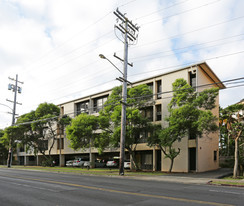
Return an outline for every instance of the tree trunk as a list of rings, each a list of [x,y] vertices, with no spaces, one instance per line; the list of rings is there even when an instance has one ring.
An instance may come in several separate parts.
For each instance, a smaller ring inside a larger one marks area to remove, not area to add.
[[[238,140],[240,138],[235,138],[235,153],[234,157],[235,155],[235,160],[233,172],[233,178],[237,178],[238,174],[238,166],[239,162],[238,164],[239,149]]]
[[[171,172],[173,167],[174,159],[173,157],[171,160],[170,158],[171,162],[169,172],[170,174]]]

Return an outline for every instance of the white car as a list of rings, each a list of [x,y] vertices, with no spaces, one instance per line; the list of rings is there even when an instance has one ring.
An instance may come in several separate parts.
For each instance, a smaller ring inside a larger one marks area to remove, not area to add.
[[[125,160],[124,163],[124,168],[126,169],[130,169],[131,165],[130,161],[129,160]]]
[[[67,161],[66,162],[66,166],[68,167],[72,167],[73,165],[74,160],[69,160]]]
[[[83,157],[81,158],[75,159],[73,163],[73,166],[76,167],[83,167],[85,162],[87,162],[88,161],[89,163],[89,158]]]
[[[118,167],[119,165],[119,159],[113,159],[108,161],[107,160],[106,166],[109,167]]]

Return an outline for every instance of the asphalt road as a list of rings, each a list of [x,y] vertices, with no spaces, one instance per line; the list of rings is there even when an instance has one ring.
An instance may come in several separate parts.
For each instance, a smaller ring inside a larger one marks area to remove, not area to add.
[[[75,205],[107,205],[105,206],[114,205],[165,205],[216,205],[243,205],[244,201],[244,188],[229,187],[195,184],[182,184],[178,183],[129,179],[125,177],[112,177],[80,175],[52,173],[35,171],[19,170],[11,168],[0,168],[0,206],[24,206],[33,205],[37,206],[62,205],[66,205],[70,206]]]

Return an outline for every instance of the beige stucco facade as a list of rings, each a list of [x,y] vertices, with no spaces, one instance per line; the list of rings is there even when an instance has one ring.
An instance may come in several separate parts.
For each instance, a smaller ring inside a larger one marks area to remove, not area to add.
[[[168,125],[164,120],[168,113],[167,107],[172,97],[172,83],[179,78],[184,78],[190,85],[190,74],[196,75],[195,76],[196,91],[199,92],[207,88],[216,87],[224,88],[224,86],[206,63],[205,62],[175,70],[164,74],[149,78],[133,83],[134,86],[141,84],[147,84],[151,86],[154,94],[154,103],[151,108],[153,116],[152,118],[153,122],[158,123],[165,127]],[[198,172],[218,169],[219,164],[218,159],[218,153],[219,133],[217,132],[205,135],[201,138],[191,139],[187,137],[183,138],[181,142],[175,142],[174,147],[181,149],[180,155],[175,158],[173,169],[172,172],[188,172],[192,170]],[[170,164],[170,160],[165,158],[162,152],[156,147],[151,147],[147,146],[147,143],[142,143],[137,146],[137,159],[142,167],[144,169],[168,171]],[[110,94],[111,90],[95,94],[78,99],[58,105],[61,109],[62,113],[71,116],[72,118],[76,115],[78,104],[85,102],[89,102],[92,108],[98,105],[98,101],[100,97],[105,98]],[[65,134],[58,137],[63,138],[63,146],[61,151],[58,146],[58,141],[55,142],[52,152],[52,155],[58,157],[62,166],[69,158],[84,155],[89,155],[90,151],[88,148],[86,151],[81,150],[75,151],[69,147],[69,140],[65,138]],[[119,150],[117,149],[109,148],[103,152],[106,156],[118,154]],[[216,108],[212,111],[218,118],[219,101],[217,97],[216,104]],[[91,148],[92,158],[96,158],[98,155],[96,148]],[[26,154],[22,152],[17,155],[24,157],[34,155],[32,154]],[[98,115],[98,112],[94,110],[93,112],[89,112],[89,114]],[[29,164],[27,160],[24,160],[25,164]],[[38,159],[36,163],[41,163]],[[202,85],[208,85],[203,87]]]

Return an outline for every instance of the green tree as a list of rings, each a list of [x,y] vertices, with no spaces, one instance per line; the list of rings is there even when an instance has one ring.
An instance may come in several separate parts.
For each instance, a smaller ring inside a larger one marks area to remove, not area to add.
[[[96,133],[95,133],[98,128],[99,125],[97,116],[89,115],[85,113],[82,113],[71,120],[71,124],[70,125],[66,127],[66,131],[67,137],[70,141],[70,147],[75,150],[89,148],[91,145],[91,143],[95,142]]]
[[[153,103],[152,98],[152,92],[147,85],[140,85],[132,88],[128,88],[127,97],[127,103],[128,105],[126,111],[126,128],[125,147],[130,155],[133,168],[138,169],[138,165],[135,159],[135,153],[138,143],[142,142],[141,135],[144,134],[153,134],[153,130],[154,126],[147,117],[142,115],[142,110]],[[100,113],[100,118],[104,119],[105,125],[101,124],[101,129],[103,130],[102,135],[105,145],[113,147],[119,147],[120,143],[121,125],[121,107],[122,87],[115,87],[112,92],[104,106],[104,109]]]
[[[219,139],[220,145],[220,152],[219,150],[220,156],[228,156],[226,157],[234,156],[235,144],[235,143],[234,139],[230,138],[230,134],[229,134],[227,129],[226,122],[227,121],[224,116],[225,115],[225,111],[224,109],[220,107],[219,110],[219,121],[220,137],[220,141]],[[228,161],[232,163],[231,159],[228,159]]]
[[[8,144],[9,142],[6,143],[6,139],[4,137],[4,130],[1,130],[0,128],[0,164],[5,164],[8,156],[8,149],[7,149],[9,144]]]
[[[168,106],[169,116],[165,119],[169,126],[161,130],[158,135],[155,135],[149,138],[149,146],[158,145],[162,151],[165,155],[165,158],[169,158],[171,161],[169,172],[171,172],[173,167],[174,160],[180,153],[180,147],[176,150],[172,145],[177,141],[181,141],[181,139],[188,136],[194,138],[201,137],[205,132],[205,134],[216,131],[218,128],[216,124],[217,119],[211,111],[215,106],[216,97],[218,94],[218,89],[216,88],[207,89],[201,92],[197,92],[183,79],[177,79],[173,84],[173,97],[171,101]]]
[[[221,117],[222,127],[226,127],[225,128],[227,132],[227,136],[234,140],[235,144],[234,159],[233,178],[237,178],[238,176],[239,160],[239,155],[240,141],[243,140],[244,122],[244,117],[242,113],[244,110],[244,105],[242,104],[235,104],[233,105],[226,107],[228,108],[223,109],[221,113]]]
[[[55,141],[57,137],[57,124],[64,124],[66,121],[63,119],[67,119],[67,124],[69,119],[70,118],[66,117],[59,119],[60,112],[60,108],[55,105],[51,103],[41,103],[35,111],[30,111],[32,112],[22,115],[17,121],[17,128],[20,132],[15,137],[20,141],[22,145],[26,145],[27,151],[33,148],[35,155],[38,151],[44,156],[45,160],[45,164],[52,165],[51,151],[53,148]],[[45,153],[48,149],[48,154]]]

